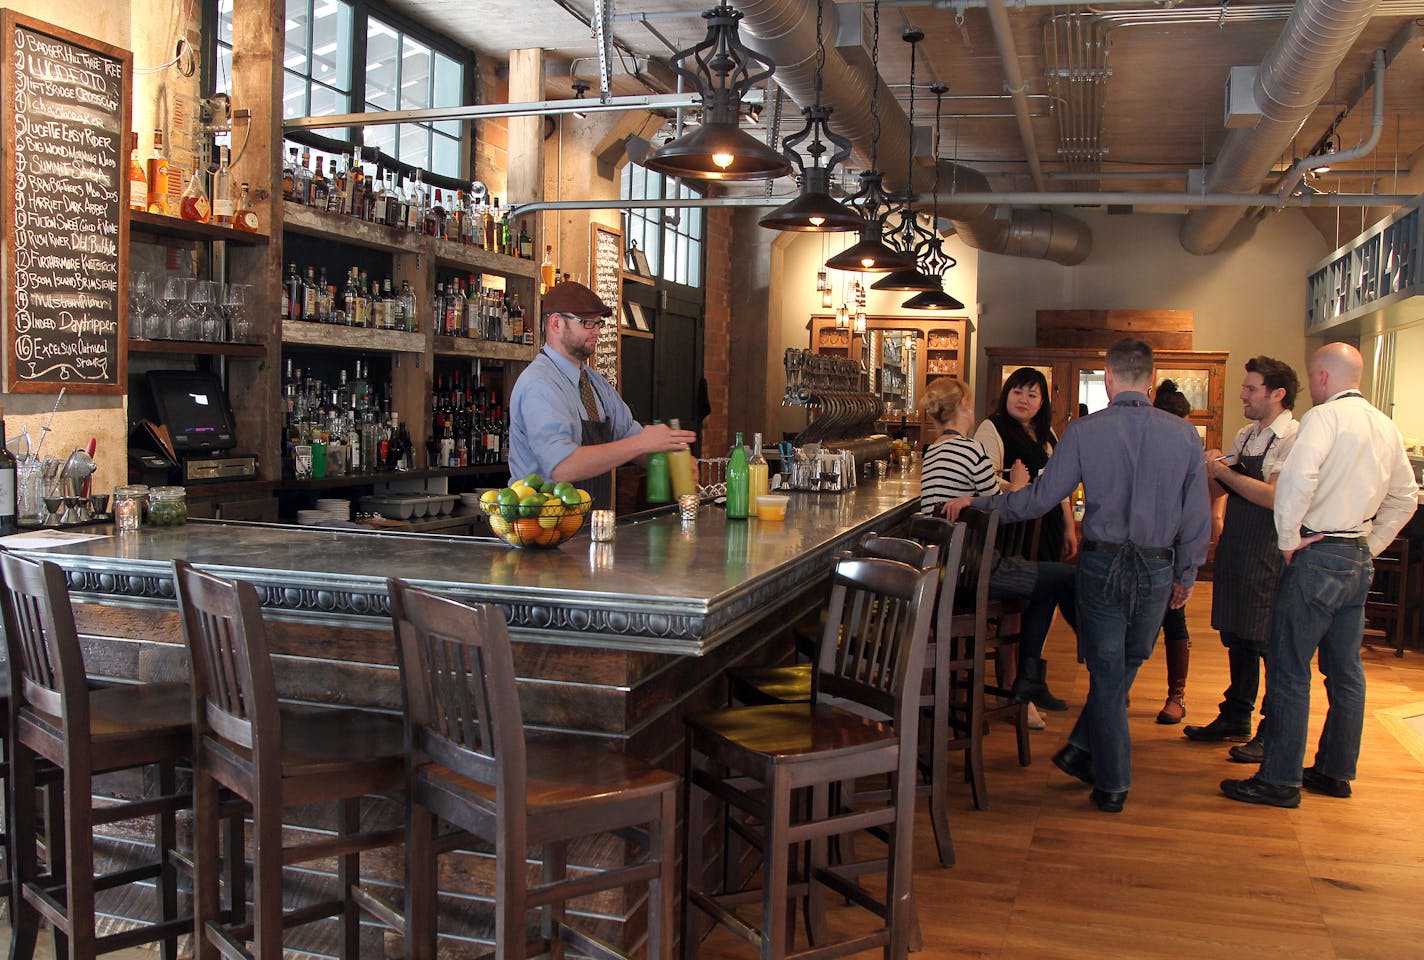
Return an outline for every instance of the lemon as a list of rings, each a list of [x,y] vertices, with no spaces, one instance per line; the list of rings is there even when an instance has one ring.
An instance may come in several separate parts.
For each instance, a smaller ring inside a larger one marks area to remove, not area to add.
[[[512,484],[510,488],[517,496],[519,501],[522,501],[539,491],[520,481]]]
[[[490,489],[482,493],[479,501],[483,504],[489,504],[498,503],[499,489]]]

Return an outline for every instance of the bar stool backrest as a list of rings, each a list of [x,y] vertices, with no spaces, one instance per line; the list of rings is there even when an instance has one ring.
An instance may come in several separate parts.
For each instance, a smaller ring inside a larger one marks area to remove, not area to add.
[[[905,538],[885,536],[877,533],[869,533],[862,538],[854,553],[855,556],[893,560],[922,568],[937,565],[939,557],[939,552],[935,545],[924,541],[917,542],[915,538]]]
[[[407,716],[407,749],[414,764],[422,763],[422,755],[464,776],[495,787],[499,797],[523,797],[526,774],[525,743],[511,647],[503,612],[491,604],[463,604],[392,579],[388,581]]]
[[[234,746],[251,751],[258,766],[280,766],[281,734],[277,695],[257,593],[249,582],[218,577],[201,571],[182,560],[174,560],[175,582],[182,618],[183,632],[191,663],[195,737],[200,741],[209,733]]]
[[[874,557],[839,560],[832,575],[832,592],[817,662],[817,697],[833,697],[856,703],[894,719],[898,729],[914,725],[938,571]]]
[[[967,536],[967,525],[962,522],[951,522],[941,517],[920,514],[912,517],[907,533],[911,540],[938,548],[939,570],[939,585],[935,616],[935,637],[949,636],[948,629],[953,617]]]
[[[966,529],[957,584],[956,601],[962,608],[973,610],[980,617],[984,617],[988,604],[988,592],[999,523],[999,514],[997,510],[986,511],[975,508],[965,508],[958,518]]]
[[[1013,523],[1000,523],[998,530],[998,551],[1002,557],[1013,557],[1037,561],[1042,517]]]
[[[0,554],[0,569],[5,585],[0,597],[10,671],[11,711],[18,711],[24,704],[43,714],[60,718],[68,740],[79,741],[68,736],[68,730],[83,731],[86,741],[89,728],[89,703],[87,679],[65,576],[60,567],[48,561],[32,561],[7,552]]]

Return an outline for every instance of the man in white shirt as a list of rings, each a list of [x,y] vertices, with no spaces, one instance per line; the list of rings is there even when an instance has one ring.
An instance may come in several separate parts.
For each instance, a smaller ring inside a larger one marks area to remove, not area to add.
[[[1216,548],[1213,572],[1212,623],[1228,652],[1230,680],[1216,718],[1202,726],[1186,726],[1183,734],[1192,741],[1235,741],[1243,745],[1231,748],[1230,758],[1238,762],[1261,763],[1264,738],[1260,730],[1252,737],[1252,721],[1259,685],[1261,660],[1266,652],[1273,601],[1282,567],[1274,523],[1273,508],[1277,478],[1296,437],[1298,423],[1291,413],[1299,386],[1297,375],[1286,362],[1260,355],[1247,361],[1240,396],[1244,413],[1252,422],[1240,430],[1227,455],[1212,449],[1205,454],[1212,498],[1225,497],[1224,521]]]
[[[1372,561],[1393,539],[1416,510],[1418,489],[1397,427],[1359,394],[1363,362],[1356,348],[1334,342],[1317,350],[1310,362],[1307,377],[1314,406],[1301,420],[1296,443],[1277,480],[1274,507],[1277,542],[1285,564],[1274,607],[1267,673],[1265,754],[1259,773],[1248,780],[1223,780],[1220,787],[1228,797],[1243,802],[1288,807],[1299,806],[1301,786],[1335,797],[1348,797],[1355,777],[1364,717],[1365,680],[1360,657],[1365,599],[1373,576]],[[1317,652],[1330,704],[1312,767],[1303,768],[1308,728],[1313,659]]]

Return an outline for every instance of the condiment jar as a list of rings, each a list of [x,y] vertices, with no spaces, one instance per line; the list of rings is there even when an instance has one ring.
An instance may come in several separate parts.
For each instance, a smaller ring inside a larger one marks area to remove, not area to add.
[[[122,533],[135,531],[139,528],[148,499],[150,489],[145,485],[127,485],[117,487],[114,492],[113,518],[118,531]]]
[[[188,514],[185,488],[180,486],[154,487],[150,492],[149,501],[149,522],[156,526],[172,526],[185,524]]]

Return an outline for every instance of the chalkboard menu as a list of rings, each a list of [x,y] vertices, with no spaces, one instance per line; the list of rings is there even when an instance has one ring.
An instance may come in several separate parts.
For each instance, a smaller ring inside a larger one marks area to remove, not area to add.
[[[121,393],[125,390],[127,279],[127,143],[130,120],[132,54],[7,10],[0,14],[0,39],[5,49],[0,65],[0,125],[3,129],[3,177],[0,190],[5,276],[6,343],[5,384],[9,392]]]
[[[600,333],[593,360],[594,367],[608,379],[615,388],[619,387],[619,364],[622,266],[622,230],[594,222],[591,227],[590,274],[592,291],[613,311]]]

